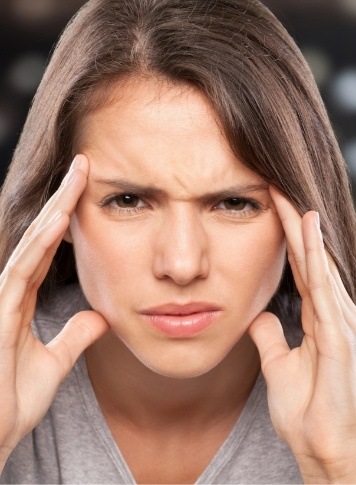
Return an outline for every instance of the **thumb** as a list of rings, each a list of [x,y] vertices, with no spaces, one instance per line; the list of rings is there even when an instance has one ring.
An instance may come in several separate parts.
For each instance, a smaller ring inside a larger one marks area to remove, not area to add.
[[[106,321],[99,313],[92,311],[82,311],[73,316],[67,323],[59,334],[46,346],[57,362],[60,366],[61,380],[65,378],[69,373],[82,352],[108,331],[110,327]]]
[[[268,382],[269,372],[272,364],[277,362],[282,357],[290,352],[290,349],[285,338],[282,326],[277,316],[269,312],[262,312],[257,316],[248,329],[248,333],[255,344],[259,352],[261,361],[261,368],[265,378]]]

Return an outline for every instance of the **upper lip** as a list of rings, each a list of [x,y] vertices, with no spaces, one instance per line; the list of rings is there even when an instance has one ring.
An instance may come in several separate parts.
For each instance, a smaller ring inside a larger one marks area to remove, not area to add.
[[[140,313],[148,315],[155,315],[159,314],[166,315],[188,315],[194,313],[203,312],[216,311],[221,309],[220,307],[214,304],[206,302],[192,302],[190,303],[182,304],[174,303],[170,303],[158,306],[152,307],[148,309],[141,311]]]

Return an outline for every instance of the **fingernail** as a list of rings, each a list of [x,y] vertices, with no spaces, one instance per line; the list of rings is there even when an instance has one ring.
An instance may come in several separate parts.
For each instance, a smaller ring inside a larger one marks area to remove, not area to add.
[[[48,225],[52,224],[58,220],[61,216],[62,215],[62,211],[60,210],[56,212],[50,219],[47,224]]]
[[[74,169],[79,168],[80,168],[81,164],[81,157],[80,155],[76,155],[73,160],[71,164],[67,173],[67,175],[74,171]]]
[[[76,155],[70,167],[69,172],[73,171],[76,168],[80,168],[81,164],[81,157],[80,155]]]
[[[318,212],[315,212],[315,221],[318,228],[320,229],[320,217]]]
[[[64,186],[68,184],[72,179],[74,175],[74,169],[79,168],[80,168],[81,164],[81,159],[80,155],[76,155],[72,162],[68,171],[64,178],[63,177],[62,184],[60,185]]]
[[[70,165],[69,169],[66,176],[73,172],[74,169],[76,168],[80,168],[80,161],[81,163],[80,156],[78,155],[76,155],[73,160],[71,164]]]

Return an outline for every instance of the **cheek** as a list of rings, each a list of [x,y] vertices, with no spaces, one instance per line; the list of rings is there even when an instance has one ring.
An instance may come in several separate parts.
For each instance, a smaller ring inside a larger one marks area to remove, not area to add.
[[[215,244],[216,250],[220,255],[217,259],[220,264],[220,273],[223,274],[225,280],[231,281],[233,291],[242,294],[252,302],[264,302],[270,299],[278,287],[286,261],[286,242],[283,227],[278,217],[273,212],[269,211],[264,218],[254,222],[234,228],[229,234],[220,234],[219,241],[225,241],[223,245],[216,240]]]
[[[72,237],[79,280],[86,296],[93,308],[100,310],[108,307],[110,296],[114,289],[115,299],[122,300],[128,297],[133,287],[136,291],[144,270],[142,262],[146,261],[146,266],[149,257],[147,253],[149,246],[143,238],[139,228],[131,224],[124,225],[115,223],[88,211],[78,208],[72,219],[70,228]]]

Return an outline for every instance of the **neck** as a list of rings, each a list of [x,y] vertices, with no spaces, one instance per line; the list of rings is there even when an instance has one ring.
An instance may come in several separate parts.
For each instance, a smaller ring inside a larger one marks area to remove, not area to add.
[[[141,363],[119,338],[109,332],[86,351],[87,364],[90,378],[99,403],[105,414],[121,420],[125,419],[141,429],[158,428],[177,424],[177,418],[180,425],[195,426],[199,427],[205,423],[223,419],[232,414],[240,413],[252,389],[260,369],[260,362],[258,352],[249,336],[245,334],[229,353],[217,366],[201,376],[184,379],[165,377],[152,371]]]

